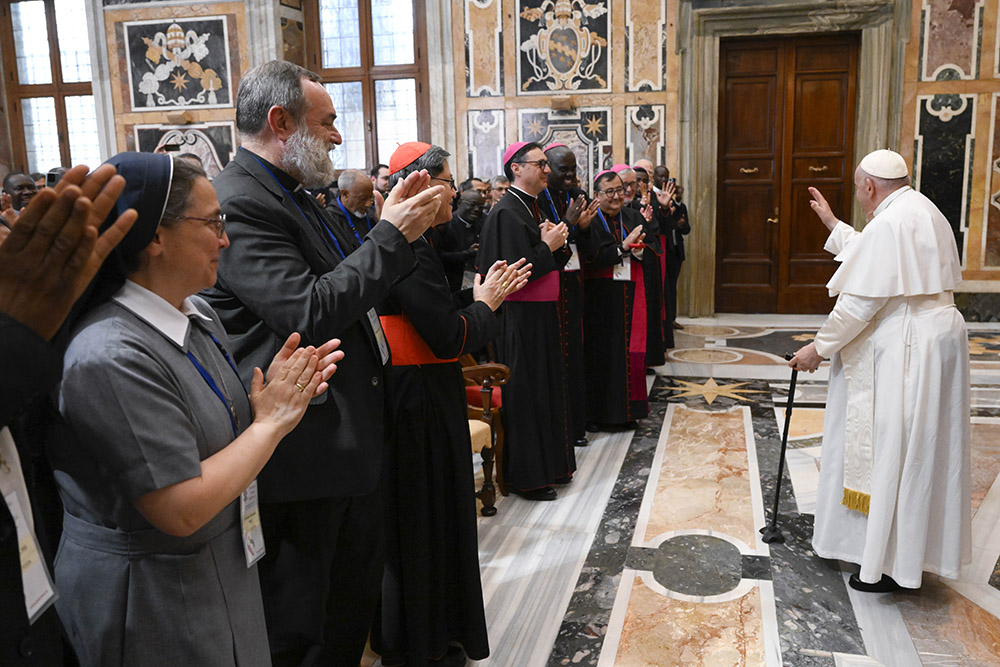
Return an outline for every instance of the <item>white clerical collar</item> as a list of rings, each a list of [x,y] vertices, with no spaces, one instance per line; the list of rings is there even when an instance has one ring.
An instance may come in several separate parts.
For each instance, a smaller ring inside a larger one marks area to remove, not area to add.
[[[904,186],[889,194],[879,205],[874,211],[872,216],[873,218],[878,215],[887,208],[890,204],[907,191],[911,190],[910,186]]]
[[[179,310],[157,294],[127,279],[123,286],[111,299],[129,310],[155,328],[168,339],[180,347],[184,347],[190,325],[189,316],[196,316],[206,321],[212,320],[197,310],[190,298],[185,298]]]
[[[533,196],[528,193],[522,189],[512,185],[509,188],[509,190],[514,190],[515,194],[520,193],[522,201],[531,202],[537,200],[537,196]]]

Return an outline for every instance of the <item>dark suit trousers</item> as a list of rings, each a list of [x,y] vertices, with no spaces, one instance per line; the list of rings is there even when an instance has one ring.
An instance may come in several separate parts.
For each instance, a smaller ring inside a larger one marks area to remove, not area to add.
[[[357,667],[361,660],[379,596],[384,566],[384,532],[380,486],[363,496],[261,504],[261,519],[267,553],[258,565],[273,663],[275,667],[301,665]]]

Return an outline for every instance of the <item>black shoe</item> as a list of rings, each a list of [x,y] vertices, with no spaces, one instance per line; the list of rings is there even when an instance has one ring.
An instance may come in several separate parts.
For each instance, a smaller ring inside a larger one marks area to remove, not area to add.
[[[590,443],[588,439],[584,436],[579,438],[575,442],[575,447],[587,447]]]
[[[558,495],[555,488],[550,486],[528,491],[523,491],[516,489],[511,489],[512,492],[528,500],[537,501],[551,501],[556,499]]]
[[[881,579],[875,583],[868,583],[861,581],[857,574],[851,574],[848,582],[851,588],[862,592],[881,593],[899,591],[902,587],[888,575],[882,575]]]
[[[672,323],[672,327],[676,330],[683,330],[684,326],[675,321]]]

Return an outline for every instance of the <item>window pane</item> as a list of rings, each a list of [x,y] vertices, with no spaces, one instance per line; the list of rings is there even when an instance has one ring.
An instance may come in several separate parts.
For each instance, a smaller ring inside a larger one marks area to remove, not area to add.
[[[24,130],[24,136],[29,172],[45,172],[54,167],[61,166],[58,132],[54,97],[40,97],[38,98],[25,98],[21,99]]]
[[[11,4],[13,32],[19,83],[24,84],[47,84],[52,82],[49,46],[44,4],[43,0],[30,0]],[[86,40],[86,32],[81,30],[84,34]]]
[[[363,113],[363,94],[361,82],[324,83],[332,99],[337,118],[335,125],[343,137],[343,143],[330,153],[334,166],[338,169],[353,168],[365,170],[366,166],[365,133],[365,125]]]
[[[372,0],[372,15],[374,58],[374,65],[407,64],[414,64],[414,41],[413,0]]]
[[[65,98],[67,120],[71,159],[72,165],[85,164],[95,169],[101,162],[97,127],[96,108],[93,95],[86,96],[71,96]]]
[[[61,65],[62,78],[63,82],[84,82],[92,80],[88,33],[81,28],[87,25],[86,13],[84,0],[55,0],[55,13]]]
[[[356,67],[361,65],[360,34],[358,0],[319,0],[322,59],[322,68]]]
[[[417,112],[415,79],[398,79],[396,80],[379,80],[375,82],[378,161],[386,163],[398,144],[417,140]]]

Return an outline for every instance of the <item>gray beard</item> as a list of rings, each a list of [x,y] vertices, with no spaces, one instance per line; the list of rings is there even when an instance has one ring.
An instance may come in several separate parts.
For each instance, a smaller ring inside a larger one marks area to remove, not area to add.
[[[334,167],[330,159],[326,142],[310,134],[305,128],[300,126],[288,139],[279,166],[303,185],[308,188],[318,188],[328,186],[334,179]]]

